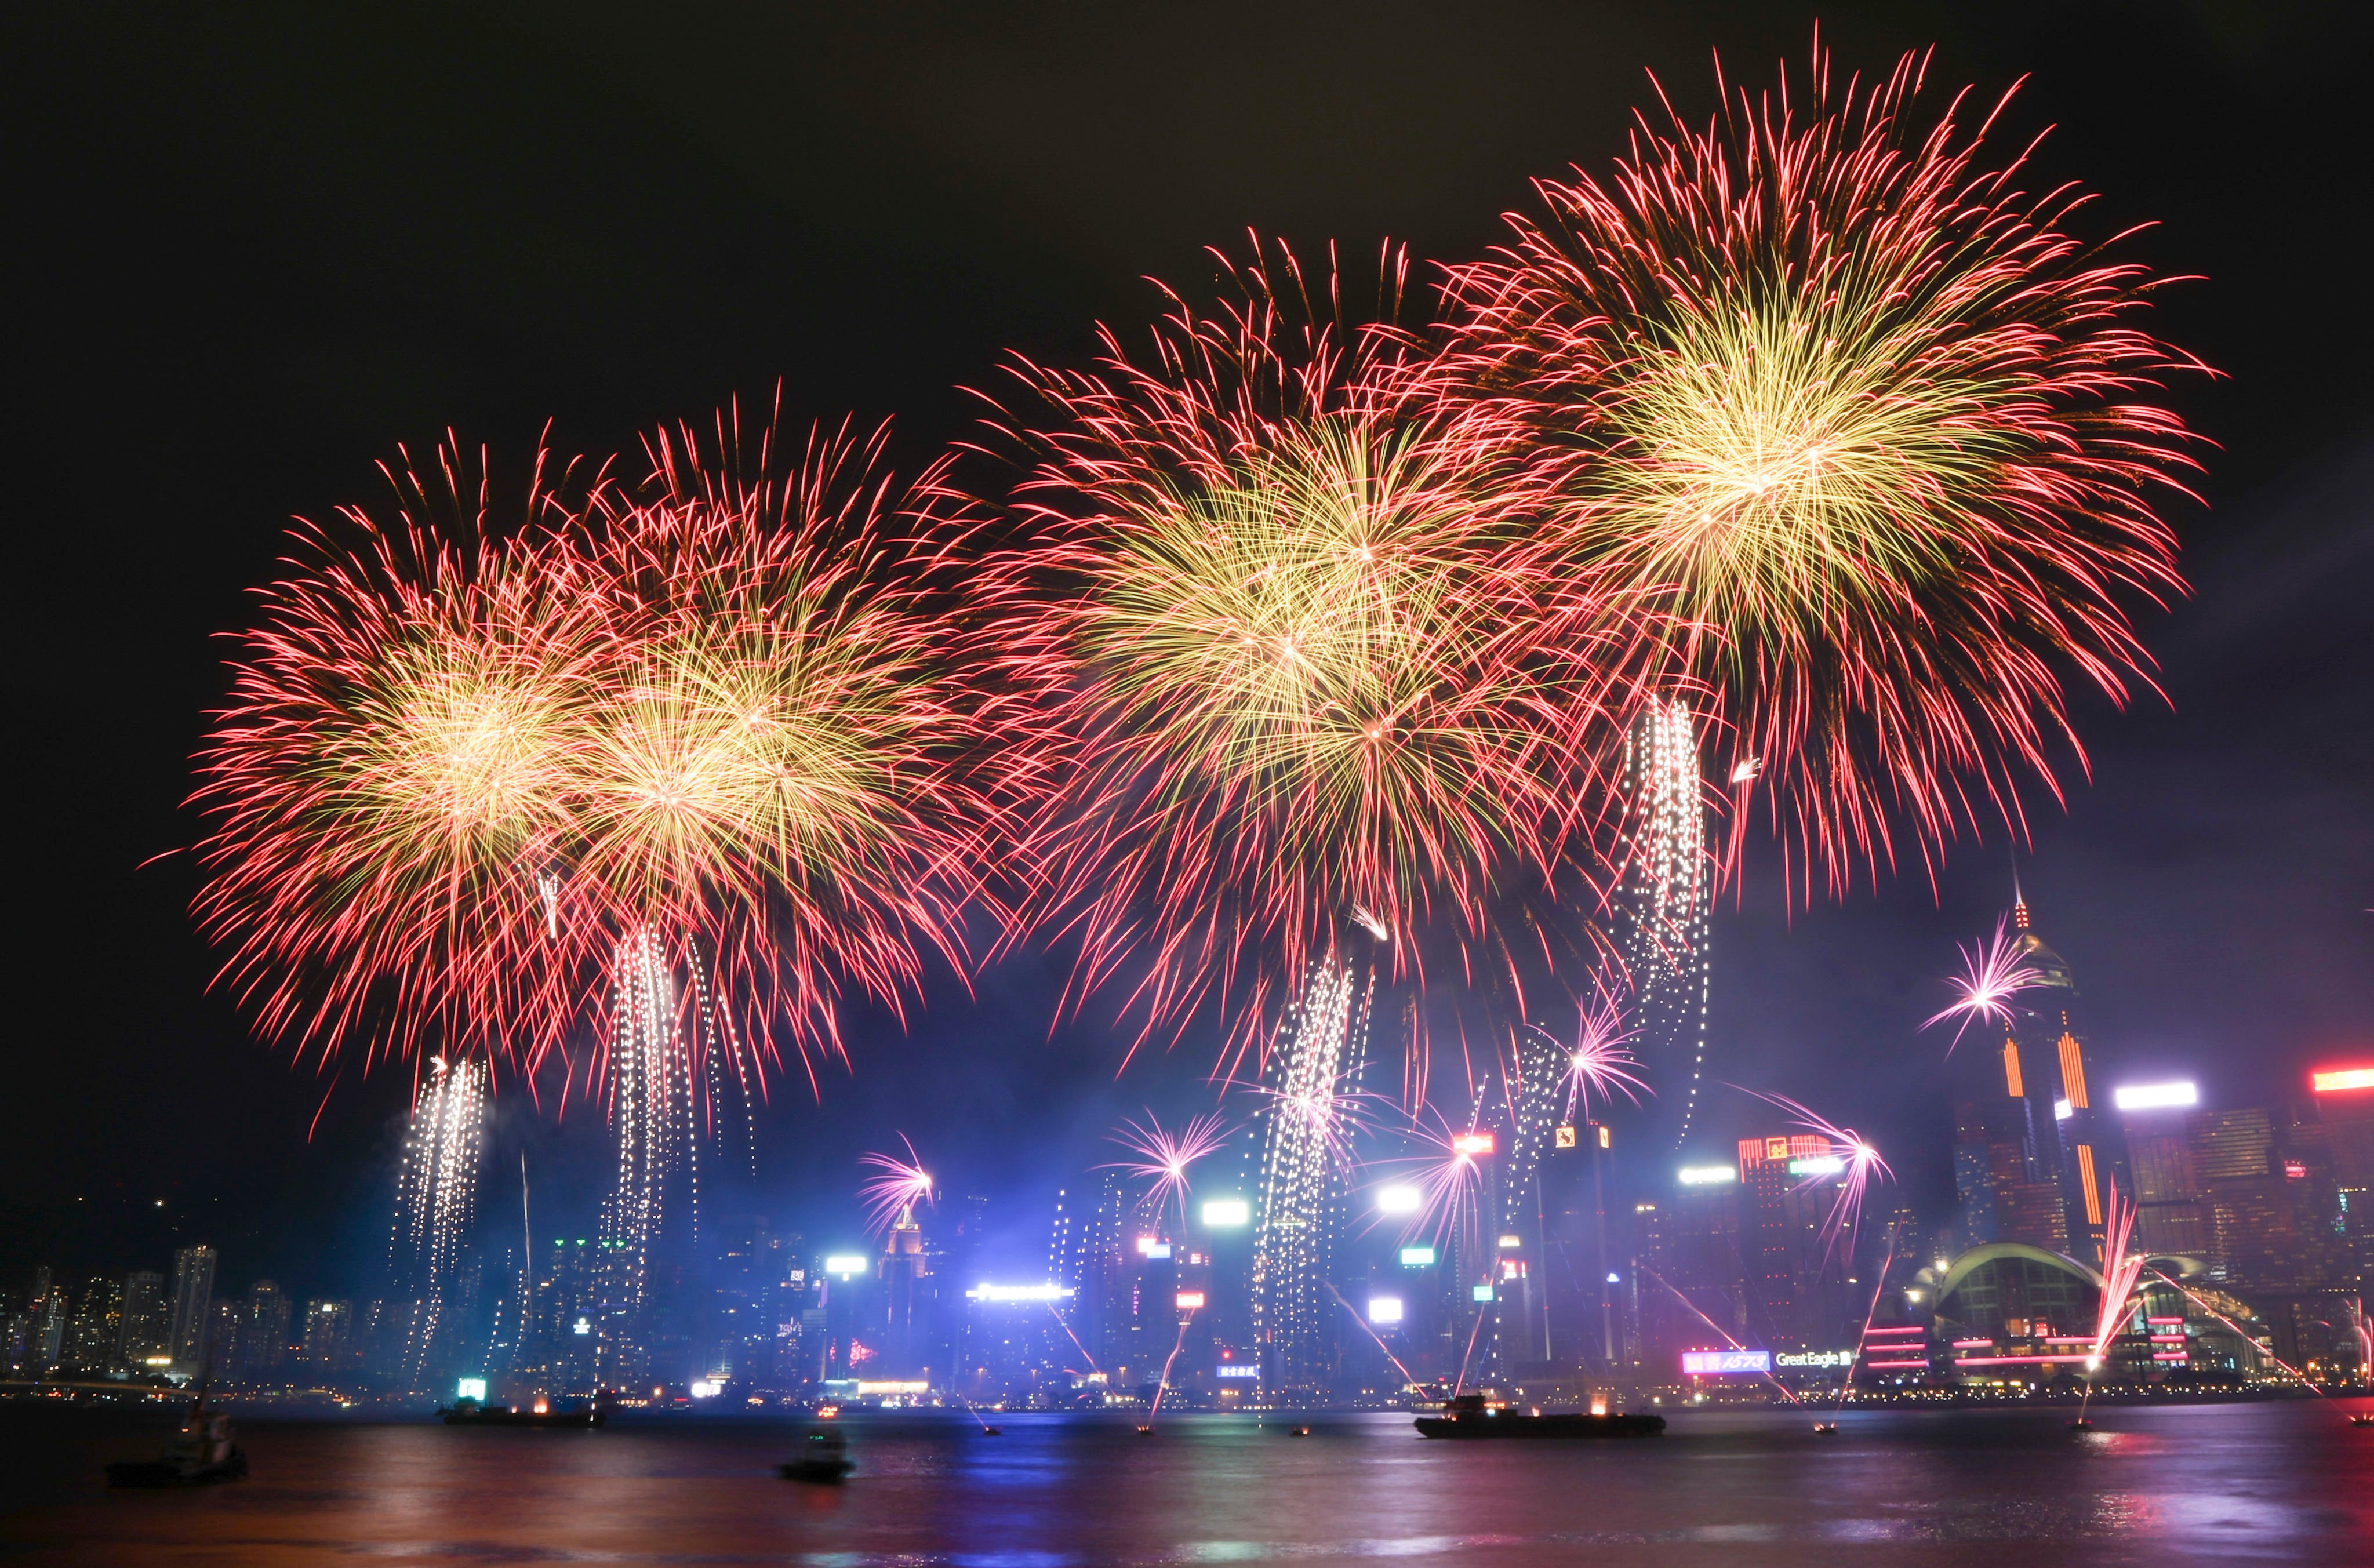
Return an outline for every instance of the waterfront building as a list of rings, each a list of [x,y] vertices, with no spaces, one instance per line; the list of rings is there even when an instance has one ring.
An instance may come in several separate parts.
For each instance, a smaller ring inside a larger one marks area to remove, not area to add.
[[[88,1279],[76,1298],[63,1338],[61,1359],[65,1368],[88,1375],[104,1375],[120,1369],[123,1289],[121,1281],[105,1276]]]
[[[316,1379],[330,1380],[341,1378],[352,1371],[357,1359],[354,1345],[355,1316],[351,1301],[316,1298],[307,1303],[302,1313],[300,1344],[302,1363]]]
[[[1838,1196],[1838,1182],[1828,1177],[1839,1169],[1838,1156],[1828,1137],[1798,1133],[1745,1138],[1736,1143],[1740,1248],[1745,1277],[1745,1321],[1751,1340],[1774,1350],[1804,1351],[1835,1347],[1845,1322],[1846,1238],[1825,1235],[1825,1226]]]
[[[273,1280],[257,1281],[246,1300],[238,1328],[238,1356],[231,1363],[239,1379],[252,1383],[276,1378],[285,1365],[290,1335],[292,1310],[287,1294]]]
[[[204,1370],[211,1316],[212,1293],[217,1255],[212,1247],[201,1245],[180,1248],[175,1253],[170,1354],[176,1369],[194,1376]]]
[[[170,1314],[162,1273],[137,1270],[125,1275],[122,1283],[123,1304],[118,1354],[120,1363],[136,1373],[159,1371],[170,1356]]]
[[[1091,1172],[1075,1186],[1057,1192],[1047,1278],[1069,1292],[1065,1304],[1069,1329],[1098,1369],[1110,1369],[1126,1353],[1134,1315],[1128,1264],[1128,1203],[1122,1174],[1114,1168]]]
[[[2114,1131],[2094,1101],[2095,1073],[2077,1017],[2077,990],[2070,965],[2034,930],[2031,911],[2015,885],[2015,961],[2038,977],[2010,1000],[2011,1020],[1990,1047],[1972,1040],[1949,1063],[1956,1131],[1954,1160],[1966,1242],[1973,1246],[1999,1240],[2099,1261],[2109,1191],[2118,1165]]]

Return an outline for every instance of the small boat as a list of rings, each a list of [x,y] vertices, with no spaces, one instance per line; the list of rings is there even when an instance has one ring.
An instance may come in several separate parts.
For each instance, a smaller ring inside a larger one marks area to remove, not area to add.
[[[983,1435],[1002,1435],[1002,1427],[993,1425],[982,1425],[981,1432]]]
[[[1150,1424],[1141,1424],[1135,1427],[1136,1433],[1142,1436],[1151,1436],[1155,1434],[1155,1428]]]
[[[1663,1433],[1666,1423],[1663,1416],[1644,1413],[1592,1414],[1582,1412],[1519,1412],[1481,1393],[1459,1396],[1447,1402],[1441,1415],[1417,1418],[1413,1424],[1427,1438],[1466,1439],[1530,1439],[1651,1436]]]
[[[1310,1435],[1311,1429],[1307,1425],[1298,1425],[1289,1429],[1289,1436],[1302,1437]]]
[[[2374,1426],[2374,1413],[2353,1413],[2349,1418],[2351,1424],[2357,1426]]]
[[[133,1488],[160,1488],[206,1485],[243,1478],[249,1473],[247,1457],[232,1438],[229,1416],[208,1409],[203,1386],[189,1413],[157,1461],[119,1461],[107,1465],[108,1480],[112,1486]]]
[[[597,1403],[586,1403],[554,1409],[535,1408],[522,1410],[507,1405],[490,1405],[467,1398],[458,1400],[452,1408],[441,1408],[439,1414],[444,1424],[452,1425],[569,1428],[598,1428],[606,1423],[606,1411]]]
[[[1834,1421],[1817,1421],[1814,1425],[1814,1431],[1816,1435],[1834,1436],[1839,1433],[1839,1424]]]
[[[821,1484],[839,1484],[855,1468],[847,1456],[844,1435],[837,1427],[818,1427],[810,1431],[801,1452],[778,1467],[783,1478]]]
[[[2068,1429],[2074,1431],[2090,1431],[2095,1429],[2096,1423],[2089,1419],[2081,1417],[2065,1422]]]

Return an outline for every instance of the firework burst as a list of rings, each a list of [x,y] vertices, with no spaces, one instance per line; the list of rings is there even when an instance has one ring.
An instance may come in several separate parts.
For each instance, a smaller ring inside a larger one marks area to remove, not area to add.
[[[256,1006],[264,1030],[332,1051],[346,1040],[408,1053],[426,1037],[530,1071],[593,1011],[621,945],[656,932],[673,965],[707,974],[800,1047],[838,1046],[835,1000],[852,989],[894,1005],[913,988],[926,950],[962,962],[956,925],[997,811],[960,773],[973,733],[946,664],[958,641],[937,619],[927,581],[942,562],[932,537],[900,537],[881,455],[884,435],[818,434],[792,465],[775,463],[770,431],[747,465],[731,420],[722,415],[713,442],[680,433],[653,439],[653,478],[634,488],[602,476],[568,492],[540,461],[518,523],[498,528],[453,454],[440,452],[432,479],[396,470],[394,515],[346,514],[360,543],[310,530],[300,570],[273,590],[200,760],[198,802],[213,816],[200,922],[232,949],[225,977]],[[699,1020],[699,1037],[736,1038],[730,1021]],[[758,1062],[772,1059],[775,1032],[761,1022]],[[680,1000],[711,995],[706,983],[671,988]]]
[[[1960,948],[1965,971],[1945,981],[1957,993],[1954,1002],[1924,1022],[1924,1030],[1949,1019],[1958,1019],[1957,1032],[1947,1049],[1949,1055],[1972,1022],[2008,1023],[2012,1016],[2008,1002],[2020,992],[2043,981],[2042,973],[2020,962],[2022,951],[2000,919],[1991,941]]]
[[[1113,1167],[1149,1184],[1140,1203],[1158,1216],[1167,1208],[1175,1206],[1183,1228],[1191,1193],[1187,1176],[1193,1164],[1223,1148],[1231,1131],[1217,1111],[1194,1117],[1176,1134],[1163,1129],[1150,1111],[1143,1124],[1130,1119],[1111,1138],[1139,1159],[1118,1163]]]
[[[1642,1093],[1654,1093],[1636,1071],[1641,1066],[1629,1050],[1636,1032],[1625,1026],[1625,1014],[1616,996],[1606,986],[1596,987],[1591,1001],[1577,1001],[1579,1023],[1573,1045],[1557,1041],[1565,1057],[1565,1118],[1571,1122],[1579,1113],[1587,1118],[1593,1094],[1605,1106],[1619,1093],[1636,1106]]]
[[[2151,399],[2165,375],[2201,368],[2129,323],[2157,281],[2063,231],[2082,198],[2065,187],[2036,199],[2016,190],[2020,159],[1991,168],[1981,156],[1992,112],[1969,129],[1961,97],[1924,128],[1915,113],[1926,61],[1909,55],[1886,79],[1835,91],[1817,43],[1811,99],[1736,93],[1706,126],[1642,117],[1613,177],[1537,181],[1543,212],[1515,218],[1511,243],[1450,278],[1454,322],[1434,376],[1450,398],[1488,410],[1534,451],[1580,541],[1576,560],[1664,592],[1675,614],[1699,627],[1684,664],[1719,691],[1743,753],[1752,753],[1800,888],[1893,860],[1892,823],[1907,825],[1924,860],[1981,813],[2016,821],[2021,778],[2052,781],[2049,748],[2071,738],[2062,670],[2121,700],[2149,663],[2133,630],[2133,611],[2180,591],[2173,535],[2151,507],[2188,462],[2181,422]]]
[[[1826,1250],[1842,1246],[1851,1254],[1859,1231],[1861,1215],[1873,1177],[1893,1180],[1893,1173],[1878,1152],[1851,1129],[1839,1128],[1796,1101],[1781,1095],[1745,1089],[1741,1091],[1792,1113],[1798,1126],[1829,1142],[1829,1153],[1819,1167],[1804,1174],[1798,1184],[1801,1190],[1827,1182],[1836,1182],[1837,1196],[1819,1233]]]
[[[1064,759],[1032,835],[1047,880],[1040,923],[1074,930],[1082,943],[1073,1000],[1130,970],[1123,995],[1149,1031],[1175,1031],[1204,1008],[1217,1010],[1231,1050],[1260,1039],[1281,986],[1334,957],[1357,928],[1393,975],[1423,977],[1428,937],[1446,939],[1463,977],[1509,970],[1487,908],[1504,887],[1547,891],[1574,828],[1604,801],[1592,764],[1637,671],[1636,626],[1531,563],[1537,532],[1516,504],[1515,470],[1499,450],[1471,439],[1456,415],[1424,410],[1395,391],[1405,379],[1395,333],[1346,326],[1338,293],[1315,313],[1290,254],[1275,268],[1224,264],[1241,298],[1212,317],[1174,299],[1149,361],[1134,359],[1111,334],[1094,375],[1021,367],[1021,378],[1055,421],[1043,429],[1009,416],[1008,432],[1036,463],[1017,496],[1035,544],[1002,561],[990,581],[1006,613],[1002,671],[1044,716],[1043,745]],[[1549,627],[1592,652],[1548,666],[1535,652]],[[1397,260],[1388,269],[1384,318],[1398,289]]]
[[[501,1055],[530,1070],[590,1008],[585,977],[602,974],[608,944],[574,886],[553,876],[571,837],[578,770],[594,736],[586,716],[601,678],[605,631],[599,613],[557,591],[523,542],[536,523],[570,504],[541,455],[514,519],[499,521],[458,453],[441,450],[424,473],[404,465],[387,471],[397,501],[392,514],[349,509],[337,526],[300,530],[298,570],[263,595],[263,626],[246,639],[229,696],[197,758],[196,802],[214,821],[199,852],[209,876],[195,903],[201,928],[230,950],[221,978],[253,1007],[263,1030],[329,1054],[349,1040],[407,1053],[426,1036],[452,1054]]]
[[[654,439],[654,498],[602,493],[583,547],[555,568],[606,607],[615,661],[599,690],[582,789],[582,833],[571,872],[656,926],[704,936],[727,986],[766,997],[799,1047],[839,1049],[838,1000],[851,989],[897,1008],[913,992],[927,952],[966,967],[959,926],[999,811],[968,778],[975,714],[950,669],[958,639],[933,609],[931,577],[945,565],[945,540],[892,526],[899,504],[881,461],[887,432],[817,434],[787,473],[774,461],[769,431],[750,463],[724,417],[708,441],[688,430]]]
[[[885,1234],[917,1205],[933,1201],[934,1191],[933,1177],[922,1168],[920,1158],[911,1141],[900,1136],[908,1156],[903,1160],[889,1154],[872,1153],[861,1156],[860,1164],[881,1173],[862,1183],[858,1193],[867,1211],[869,1234]]]

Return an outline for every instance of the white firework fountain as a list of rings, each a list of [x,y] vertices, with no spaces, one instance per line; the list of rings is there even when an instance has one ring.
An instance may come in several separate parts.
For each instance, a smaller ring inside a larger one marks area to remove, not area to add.
[[[1624,958],[1628,974],[1639,1057],[1666,1078],[1663,1103],[1680,1106],[1677,1145],[1692,1127],[1702,1084],[1710,972],[1708,937],[1710,888],[1703,790],[1697,736],[1688,706],[1679,698],[1653,698],[1632,727],[1628,742]]]
[[[484,1145],[487,1069],[477,1061],[449,1062],[440,1058],[419,1085],[410,1117],[399,1176],[390,1255],[393,1277],[414,1304],[406,1328],[402,1372],[407,1387],[427,1388],[445,1346],[458,1327],[454,1309],[461,1262],[474,1217],[477,1178]]]

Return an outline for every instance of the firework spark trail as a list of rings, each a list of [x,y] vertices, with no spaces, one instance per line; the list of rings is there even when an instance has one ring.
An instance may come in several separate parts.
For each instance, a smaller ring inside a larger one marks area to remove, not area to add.
[[[1745,1350],[1745,1346],[1719,1325],[1686,1295],[1654,1270],[1644,1264],[1636,1263],[1635,1267],[1656,1281],[1734,1350]],[[1768,1369],[1763,1375],[1793,1404],[1803,1404],[1802,1400]]]
[[[873,1152],[861,1156],[860,1164],[884,1173],[867,1179],[858,1189],[868,1214],[868,1234],[881,1235],[916,1205],[934,1200],[934,1179],[923,1170],[911,1142],[900,1134],[909,1157],[905,1160]]]
[[[2233,1330],[2240,1340],[2254,1352],[2283,1369],[2321,1398],[2329,1398],[2316,1384],[2254,1339],[2238,1324],[2177,1280],[2155,1267],[2147,1270],[2166,1283],[2178,1290],[2196,1305]]]
[[[1180,1322],[1173,1348],[1167,1358],[1158,1384],[1157,1393],[1149,1410],[1149,1426],[1158,1416],[1159,1406],[1163,1396],[1167,1391],[1170,1372],[1183,1346],[1185,1333],[1196,1313],[1192,1309]]]
[[[2107,1264],[2095,1335],[2086,1366],[2088,1375],[2079,1419],[2084,1422],[2097,1373],[2106,1359],[2110,1344],[2128,1321],[2131,1302],[2146,1262],[2143,1252],[2129,1250],[2138,1212],[2135,1204],[2121,1196],[2113,1178],[2108,1183],[2103,1252]]]
[[[1949,1056],[1970,1024],[1980,1020],[2007,1024],[2012,1015],[2008,1003],[2014,996],[2042,982],[2042,972],[2020,962],[2022,949],[2009,935],[2005,922],[2000,919],[1991,941],[1959,948],[1965,965],[1963,975],[1947,977],[1945,983],[1958,993],[1951,1004],[1924,1022],[1923,1030],[1954,1017],[1960,1021],[1948,1049]]]
[[[1706,848],[1704,796],[1698,731],[1689,705],[1678,696],[1651,696],[1626,735],[1623,804],[1626,826],[1623,876],[1624,959],[1640,1047],[1659,1068],[1678,1079],[1684,1064],[1690,1070],[1674,1141],[1677,1149],[1687,1138],[1695,1119],[1705,1058],[1710,983],[1710,864]]]
[[[1333,1283],[1327,1286],[1328,1291],[1402,1375],[1407,1387],[1414,1389],[1420,1388],[1419,1383],[1363,1316],[1354,1309]]]
[[[1898,1237],[1898,1227],[1890,1225],[1886,1251],[1858,1341],[1858,1347],[1843,1376],[1835,1410],[1841,1409],[1851,1381],[1856,1363],[1862,1360],[1866,1351],[1872,1325],[1896,1250]]]
[[[1050,1312],[1087,1363],[1091,1373],[1103,1373],[1095,1359],[1051,1301],[1047,1305]]]
[[[1391,329],[1402,262],[1389,254],[1380,325],[1351,325],[1334,281],[1316,310],[1291,253],[1243,264],[1217,258],[1238,300],[1206,315],[1173,294],[1148,356],[1133,356],[1109,330],[1093,372],[1016,367],[1037,414],[997,413],[999,429],[1029,466],[1012,503],[1032,543],[993,562],[981,588],[998,613],[993,671],[1042,716],[1036,749],[1062,760],[1032,821],[1031,859],[1046,874],[1031,920],[1080,944],[1065,1008],[1109,989],[1145,1037],[1214,1018],[1226,1070],[1263,1038],[1287,989],[1342,953],[1348,910],[1393,981],[1448,971],[1470,989],[1500,983],[1523,1012],[1513,957],[1498,934],[1498,912],[1592,897],[1592,860],[1568,857],[1606,808],[1601,758],[1647,661],[1641,622],[1569,574],[1532,570],[1541,528],[1524,510],[1520,467],[1502,450],[1470,439],[1461,414],[1416,405],[1399,392],[1408,339]]]
[[[2086,197],[2068,184],[2034,197],[2018,189],[2026,152],[1990,168],[1986,143],[2002,104],[1966,125],[1967,94],[1925,123],[1917,111],[1928,58],[1908,54],[1888,76],[1836,88],[1817,41],[1810,95],[1789,81],[1761,97],[1723,84],[1721,112],[1695,123],[1657,87],[1662,119],[1642,115],[1611,176],[1536,181],[1539,206],[1489,259],[1451,270],[1446,350],[1428,373],[1446,401],[1504,419],[1581,536],[1574,564],[1664,590],[1672,611],[1699,629],[1676,647],[1677,663],[1716,688],[1741,754],[1761,757],[1765,805],[1781,837],[1792,891],[1892,865],[1904,837],[1930,869],[1957,830],[1993,816],[2018,829],[2024,781],[2056,791],[2051,749],[2073,738],[2064,671],[2118,700],[2150,678],[2134,616],[2182,591],[2173,533],[2152,508],[2192,464],[2183,422],[2159,398],[2164,380],[2204,368],[2131,323],[2162,280],[2063,231]]]
[[[1123,1162],[1102,1167],[1120,1169],[1150,1184],[1141,1200],[1158,1218],[1166,1207],[1174,1203],[1182,1227],[1186,1224],[1190,1193],[1188,1173],[1193,1164],[1221,1149],[1232,1132],[1218,1111],[1194,1117],[1176,1134],[1166,1131],[1149,1110],[1145,1124],[1131,1120],[1109,1139],[1141,1157],[1138,1162]]]
[[[1827,1252],[1843,1246],[1850,1256],[1859,1230],[1862,1209],[1874,1175],[1893,1181],[1893,1173],[1881,1155],[1851,1129],[1840,1129],[1790,1097],[1726,1084],[1791,1112],[1802,1128],[1828,1141],[1831,1157],[1841,1163],[1839,1172],[1816,1172],[1806,1175],[1797,1185],[1801,1190],[1816,1185],[1832,1174],[1840,1175],[1839,1192],[1822,1227],[1821,1235]]]
[[[1463,1357],[1454,1384],[1453,1403],[1463,1390],[1464,1375],[1472,1360],[1473,1353],[1486,1314],[1480,1310],[1475,1312],[1469,1340]]]

